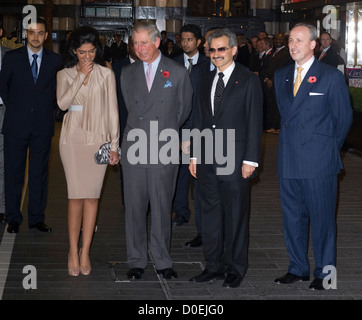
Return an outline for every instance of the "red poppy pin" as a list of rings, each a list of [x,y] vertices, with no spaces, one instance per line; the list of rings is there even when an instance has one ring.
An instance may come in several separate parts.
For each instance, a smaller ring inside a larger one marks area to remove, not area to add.
[[[310,76],[308,79],[308,82],[310,83],[314,83],[318,80],[317,79],[315,76]]]
[[[165,71],[162,73],[165,78],[168,78],[169,76],[169,72],[167,71]]]

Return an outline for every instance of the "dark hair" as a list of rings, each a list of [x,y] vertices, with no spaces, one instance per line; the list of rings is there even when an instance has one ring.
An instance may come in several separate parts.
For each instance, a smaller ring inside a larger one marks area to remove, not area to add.
[[[183,26],[182,26],[180,30],[180,33],[184,32],[188,32],[193,33],[196,39],[198,40],[202,38],[201,30],[200,27],[194,24],[188,24]]]
[[[91,27],[87,26],[83,26],[74,30],[71,34],[69,40],[69,46],[68,46],[65,58],[64,67],[68,68],[73,67],[78,63],[77,55],[73,51],[77,49],[83,45],[89,43],[93,44],[96,49],[97,49],[95,58],[94,59],[94,63],[101,64],[99,65],[105,66],[105,62],[103,56],[103,52],[99,40],[99,34],[97,30]]]
[[[45,28],[46,33],[47,31],[47,24],[45,20],[39,17],[37,17],[35,22],[31,21],[31,23],[29,25],[30,28],[30,25],[34,23],[37,24],[43,24]]]

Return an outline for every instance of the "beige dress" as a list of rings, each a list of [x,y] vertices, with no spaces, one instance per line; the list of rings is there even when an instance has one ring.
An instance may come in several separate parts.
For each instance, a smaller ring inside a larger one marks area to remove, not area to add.
[[[61,110],[68,110],[64,117],[60,137],[59,147],[61,160],[64,168],[67,183],[68,197],[70,199],[99,198],[102,187],[107,165],[97,165],[94,160],[94,155],[103,143],[111,142],[111,149],[116,152],[119,145],[119,121],[115,77],[111,69],[95,64],[86,85],[82,84],[86,76],[77,71],[76,67],[63,69],[57,73],[57,101]]]

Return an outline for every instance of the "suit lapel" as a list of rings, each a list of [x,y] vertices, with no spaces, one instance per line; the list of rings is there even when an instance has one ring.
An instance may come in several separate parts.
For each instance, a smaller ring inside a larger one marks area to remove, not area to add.
[[[318,79],[320,74],[318,66],[318,62],[315,58],[315,60],[305,76],[299,89],[293,101],[292,107],[290,111],[291,112],[295,111],[300,104],[305,100],[305,98],[309,96],[309,91],[310,93],[315,85],[315,83],[314,82],[310,82],[310,78],[315,76],[317,80]],[[294,65],[292,69],[294,70]]]
[[[216,69],[213,71],[205,73],[203,77],[205,77],[205,86],[203,86],[207,96],[205,107],[206,107],[206,114],[211,118],[213,117],[211,101],[211,94],[212,84],[215,76],[216,70]]]
[[[161,59],[157,68],[156,74],[155,74],[153,83],[150,94],[151,93],[159,95],[165,84],[167,80],[167,79],[163,74],[163,72],[168,71],[166,62],[163,56],[161,56]]]
[[[28,78],[27,82],[30,83],[35,86],[35,85],[34,81],[30,64],[29,59],[27,48],[28,47],[24,46],[22,47],[21,48],[21,52],[23,56],[23,62],[25,67],[24,72],[26,73],[26,77]]]

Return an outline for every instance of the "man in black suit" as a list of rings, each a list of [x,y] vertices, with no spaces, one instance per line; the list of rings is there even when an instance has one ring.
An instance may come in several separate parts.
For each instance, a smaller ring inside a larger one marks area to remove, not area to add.
[[[320,61],[328,64],[332,66],[337,67],[339,63],[339,59],[337,51],[334,48],[331,44],[332,44],[332,39],[329,33],[325,32],[323,32],[320,37],[321,45],[321,52],[318,59]]]
[[[270,133],[278,134],[280,131],[280,117],[278,107],[276,101],[274,88],[273,84],[274,80],[274,75],[275,71],[289,64],[294,63],[290,56],[288,47],[286,45],[285,36],[283,33],[279,33],[275,36],[274,41],[275,47],[271,53],[270,60],[264,74],[263,73],[261,78],[264,95],[264,131]]]
[[[205,41],[203,45],[204,49],[205,56],[207,59],[193,66],[192,70],[190,74],[190,78],[193,89],[193,105],[198,94],[197,91],[199,84],[201,78],[204,73],[208,73],[214,70],[215,68],[214,64],[210,61],[209,47],[207,39],[211,33],[218,29],[217,27],[211,27],[205,34]],[[201,212],[199,196],[199,192],[198,181],[192,177],[192,180],[194,184],[194,203],[195,223],[197,234],[193,239],[185,243],[185,247],[195,248],[196,247],[200,247],[202,244],[202,233]],[[190,141],[182,141],[182,152],[187,155],[190,154]],[[183,129],[192,129],[193,108],[189,118],[186,122],[183,127]],[[189,170],[187,173],[189,174]]]
[[[6,212],[8,225],[7,232],[16,234],[23,219],[20,208],[22,191],[24,184],[24,177],[28,148],[29,150],[29,193],[28,220],[29,228],[49,233],[52,229],[44,223],[47,193],[48,163],[51,145],[51,140],[54,133],[54,112],[56,104],[56,74],[62,63],[60,56],[43,47],[44,42],[48,35],[45,21],[39,18],[36,23],[32,23],[25,32],[28,45],[6,53],[3,62],[0,79],[0,95],[7,107],[2,131],[4,136],[5,184]]]
[[[189,72],[190,78],[192,78],[193,74],[192,70],[193,66],[199,64],[208,59],[198,51],[198,48],[201,43],[201,30],[197,25],[191,24],[183,26],[180,31],[181,35],[181,45],[184,53],[174,58],[174,60],[185,66]],[[175,217],[173,221],[173,226],[180,226],[188,222],[191,214],[188,198],[190,182],[192,178],[188,170],[188,164],[180,164],[173,204],[173,210],[175,213]],[[184,129],[187,122],[182,128]],[[194,85],[192,89],[196,89]]]
[[[111,45],[110,51],[111,55],[111,61],[112,65],[123,58],[127,56],[127,44],[121,39],[121,35],[119,34],[115,34],[114,37],[114,41]]]
[[[99,36],[99,40],[101,44],[101,47],[103,51],[103,56],[104,60],[108,63],[111,63],[111,50],[109,46],[107,44],[107,40],[105,36],[104,35],[100,35],[102,36]]]
[[[258,43],[260,39],[259,40],[258,36],[254,36],[251,38],[252,50],[249,59],[249,69],[253,72],[257,74],[259,74],[261,65],[259,54],[259,50],[261,50],[260,45],[259,43],[259,49],[258,47]]]
[[[237,35],[238,45],[238,52],[236,57],[236,61],[246,66],[247,67],[249,67],[249,63],[250,55],[249,49],[247,45],[247,40],[245,36],[246,35],[240,34]]]
[[[198,89],[193,117],[193,128],[206,135],[205,139],[196,136],[192,136],[192,157],[189,168],[192,175],[198,179],[199,186],[202,218],[202,231],[204,255],[206,263],[205,271],[189,280],[193,282],[205,282],[217,279],[225,279],[222,286],[234,288],[239,286],[248,269],[249,209],[250,179],[256,175],[255,171],[259,161],[262,131],[262,91],[259,78],[242,65],[233,61],[237,51],[237,44],[236,35],[228,29],[224,28],[214,31],[209,37],[209,46],[210,58],[218,70],[207,73],[202,77],[202,85]],[[211,146],[213,150],[209,153]]]

